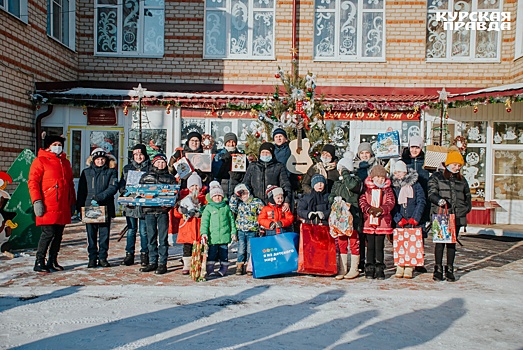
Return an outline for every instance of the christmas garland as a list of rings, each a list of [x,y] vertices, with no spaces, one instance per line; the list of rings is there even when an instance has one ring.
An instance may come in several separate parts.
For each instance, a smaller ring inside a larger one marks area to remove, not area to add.
[[[461,154],[465,154],[466,153],[467,145],[467,141],[465,137],[461,136],[457,136],[453,141],[452,144],[456,146],[459,150]]]

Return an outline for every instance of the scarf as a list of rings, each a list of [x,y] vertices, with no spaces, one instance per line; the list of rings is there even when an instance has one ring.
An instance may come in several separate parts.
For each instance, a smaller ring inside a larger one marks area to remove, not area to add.
[[[398,204],[407,204],[408,198],[413,198],[413,189],[411,185],[406,185],[401,187],[398,197]]]

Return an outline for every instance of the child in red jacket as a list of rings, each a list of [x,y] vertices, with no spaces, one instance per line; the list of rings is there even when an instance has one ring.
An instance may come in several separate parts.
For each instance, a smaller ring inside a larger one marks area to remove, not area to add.
[[[289,211],[283,212],[284,191],[280,187],[269,185],[267,188],[266,193],[269,199],[269,204],[263,207],[258,217],[258,221],[261,227],[265,229],[267,236],[278,234],[285,232],[292,232],[292,225],[294,221],[293,214]]]

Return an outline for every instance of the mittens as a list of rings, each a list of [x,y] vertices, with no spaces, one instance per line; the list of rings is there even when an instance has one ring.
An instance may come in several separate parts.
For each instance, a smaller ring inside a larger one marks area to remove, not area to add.
[[[201,238],[201,244],[205,245],[206,243],[207,245],[208,239],[207,235],[202,235]]]
[[[91,206],[98,207],[96,206],[100,206],[99,205],[97,201],[93,199],[92,201],[91,199]]]
[[[319,211],[316,212],[316,213],[319,219],[321,219],[321,220],[325,218],[325,216],[323,212]]]
[[[398,226],[402,227],[406,226],[409,222],[404,218],[403,218],[398,222]]]
[[[379,216],[383,213],[383,209],[379,207],[375,208],[374,212],[375,212],[374,216],[378,217]]]
[[[281,225],[283,225],[281,221],[277,221],[276,224],[276,228],[282,228],[283,226]]]
[[[408,224],[409,224],[413,226],[417,226],[419,224],[415,219],[411,218],[408,220]]]
[[[316,212],[309,212],[308,216],[309,220],[312,220],[316,219]]]
[[[276,229],[276,222],[271,222],[270,226],[269,224],[269,229],[272,230]]]
[[[442,200],[441,198],[438,202],[438,206],[443,207],[447,204],[446,200],[442,198]]]
[[[40,217],[44,215],[45,211],[44,205],[42,201],[43,200],[36,200],[33,204],[34,208],[34,212],[37,217]]]

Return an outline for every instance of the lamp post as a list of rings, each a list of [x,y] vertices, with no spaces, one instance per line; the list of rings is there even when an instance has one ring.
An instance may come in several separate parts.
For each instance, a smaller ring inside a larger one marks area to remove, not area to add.
[[[142,144],[142,120],[141,101],[144,96],[145,91],[148,89],[142,87],[140,82],[137,88],[132,88],[134,89],[139,102],[139,143]]]
[[[442,146],[443,138],[443,120],[449,93],[444,88],[440,91],[438,91],[439,95],[439,99],[441,102],[440,123],[439,145],[440,146]]]

